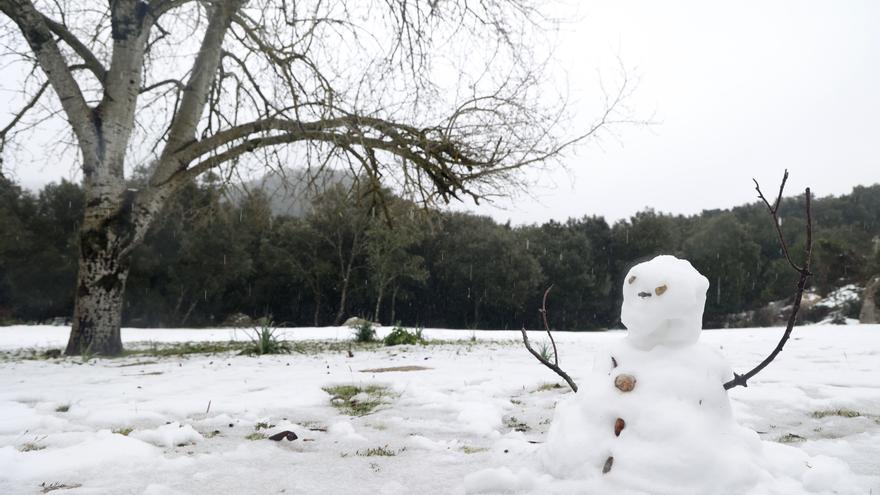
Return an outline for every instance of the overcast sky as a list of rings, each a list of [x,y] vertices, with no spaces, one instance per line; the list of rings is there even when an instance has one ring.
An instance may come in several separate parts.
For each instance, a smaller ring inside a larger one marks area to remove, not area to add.
[[[565,26],[557,57],[569,70],[568,84],[590,89],[598,67],[607,67],[616,54],[641,77],[632,105],[636,112],[660,122],[650,128],[618,128],[619,141],[606,138],[601,146],[589,145],[566,158],[569,173],[543,174],[544,187],[534,189],[537,201],[527,198],[497,203],[508,210],[487,207],[476,210],[517,224],[593,214],[620,219],[648,206],[665,212],[692,213],[705,209],[729,207],[755,199],[751,177],[756,177],[766,188],[775,189],[785,168],[791,171],[788,193],[794,194],[809,185],[819,195],[848,193],[854,185],[880,183],[880,1],[681,1],[671,2],[615,0],[583,2],[578,22]],[[578,95],[586,104],[591,95]],[[580,116],[589,122],[586,108]]]
[[[562,27],[555,59],[566,69],[565,83],[574,101],[575,126],[588,127],[596,113],[598,75],[613,85],[618,54],[631,75],[639,76],[639,86],[630,104],[636,115],[657,121],[649,128],[634,126],[616,128],[615,135],[582,147],[563,158],[568,169],[531,175],[538,183],[531,195],[472,209],[504,221],[526,223],[586,215],[604,215],[610,220],[624,218],[648,206],[664,212],[685,213],[732,206],[753,200],[752,177],[758,178],[769,189],[775,188],[785,168],[791,171],[789,191],[792,195],[808,185],[820,196],[846,193],[855,185],[880,182],[880,90],[880,1],[678,1],[674,2],[609,0],[580,2],[576,15]],[[18,167],[13,176],[30,188],[65,177],[76,180],[76,173],[63,161],[50,160],[35,167]],[[5,124],[10,108],[0,99],[1,123]]]

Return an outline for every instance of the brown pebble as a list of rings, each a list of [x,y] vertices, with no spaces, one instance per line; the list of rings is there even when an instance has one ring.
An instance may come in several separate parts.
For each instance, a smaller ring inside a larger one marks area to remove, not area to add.
[[[629,392],[633,390],[636,383],[636,379],[631,375],[625,374],[621,374],[616,376],[614,381],[615,387],[624,392]]]
[[[631,284],[635,281],[637,277],[636,276],[632,276],[628,279],[628,283]]]
[[[604,474],[608,473],[611,469],[614,460],[613,456],[609,456],[605,462],[604,467],[603,465],[602,473]]]
[[[614,429],[615,436],[619,436],[621,432],[625,427],[625,421],[621,418],[617,418],[615,422]]]
[[[658,296],[663,295],[661,294],[665,293],[668,288],[665,284],[655,288],[655,294]]]

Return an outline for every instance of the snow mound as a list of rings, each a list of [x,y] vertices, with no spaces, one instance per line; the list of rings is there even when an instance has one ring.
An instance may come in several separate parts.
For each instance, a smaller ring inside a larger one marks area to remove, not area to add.
[[[860,302],[862,289],[858,286],[854,284],[850,284],[839,288],[831,292],[819,301],[815,306],[822,307],[826,307],[832,309],[838,309],[843,307],[848,304],[856,303]]]
[[[344,420],[332,424],[328,427],[327,432],[330,436],[334,437],[339,440],[350,442],[365,442],[367,438],[357,433],[356,432],[354,427],[350,421]]]
[[[27,452],[21,452],[11,446],[0,447],[0,483],[7,476],[11,479],[33,479],[53,477],[58,478],[80,479],[96,471],[119,470],[123,471],[136,465],[155,462],[159,455],[156,447],[122,435],[114,434],[107,430],[101,430],[74,444],[60,448],[49,448]]]
[[[171,448],[177,446],[196,443],[204,439],[191,425],[180,425],[179,423],[173,422],[154,429],[146,430],[138,430],[131,432],[129,436],[160,447]]]

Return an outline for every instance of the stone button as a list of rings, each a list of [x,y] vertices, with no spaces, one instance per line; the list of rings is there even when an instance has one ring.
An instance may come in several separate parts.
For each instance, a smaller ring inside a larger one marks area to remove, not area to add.
[[[614,383],[615,387],[624,392],[629,392],[633,390],[636,383],[636,379],[632,375],[624,374],[620,374],[615,377]]]

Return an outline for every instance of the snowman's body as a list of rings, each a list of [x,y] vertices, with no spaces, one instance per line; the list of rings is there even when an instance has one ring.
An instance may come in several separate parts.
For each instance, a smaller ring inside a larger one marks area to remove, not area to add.
[[[541,456],[545,468],[554,476],[587,480],[601,478],[620,487],[651,493],[731,493],[738,487],[753,485],[759,478],[758,466],[742,465],[743,459],[761,460],[761,442],[756,433],[736,425],[723,383],[733,376],[730,368],[716,351],[698,343],[708,281],[686,261],[669,256],[661,256],[632,268],[624,281],[622,319],[628,330],[627,338],[596,357],[592,372],[574,397],[559,404]],[[635,380],[631,391],[622,390],[614,384],[618,376]]]

